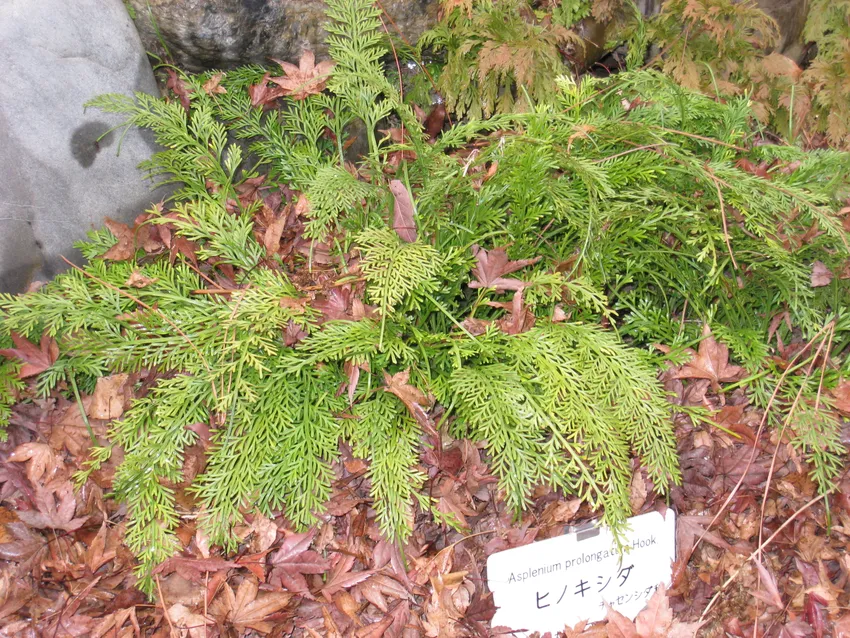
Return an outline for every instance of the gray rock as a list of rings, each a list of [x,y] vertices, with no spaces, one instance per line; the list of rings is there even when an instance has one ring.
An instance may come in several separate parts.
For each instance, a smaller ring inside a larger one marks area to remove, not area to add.
[[[780,35],[776,50],[797,61],[801,60],[804,50],[804,42],[802,42],[802,33],[808,14],[808,0],[757,0],[758,6],[778,23]]]
[[[269,58],[297,61],[305,48],[314,51],[320,60],[326,53],[324,24],[326,5],[322,0],[128,0],[135,13],[135,22],[147,50],[161,54],[163,41],[176,64],[188,70],[198,71],[216,68],[227,69],[250,63],[269,64]],[[436,23],[439,0],[382,0],[382,6],[395,25],[385,18],[387,29],[394,34],[399,32],[412,44],[423,31]]]
[[[123,138],[118,151],[120,134],[117,130],[98,141],[99,136],[123,121],[122,117],[84,109],[83,103],[102,93],[158,92],[151,69],[134,27],[121,0],[1,0],[0,5],[0,54],[5,62],[0,79],[0,281],[0,292],[18,292],[34,280],[47,280],[66,267],[61,255],[78,262],[83,260],[72,244],[90,229],[102,227],[105,216],[128,221],[162,196],[136,167],[156,149],[152,139],[133,129]]]

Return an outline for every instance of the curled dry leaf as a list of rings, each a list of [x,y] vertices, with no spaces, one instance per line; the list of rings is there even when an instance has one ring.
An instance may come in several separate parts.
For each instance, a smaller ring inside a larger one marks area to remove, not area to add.
[[[390,190],[394,197],[394,208],[392,228],[404,242],[411,243],[417,241],[417,229],[414,214],[414,205],[410,194],[404,184],[399,180],[391,180],[389,186]]]
[[[208,95],[221,94],[226,94],[227,92],[226,88],[220,85],[221,81],[224,77],[225,73],[221,72],[214,75],[204,83],[202,88]]]
[[[524,304],[522,290],[520,289],[515,292],[511,302],[488,302],[489,306],[502,308],[508,310],[508,314],[503,318],[498,320],[497,324],[504,333],[514,335],[528,331],[536,324],[536,318],[531,309]]]
[[[125,261],[131,259],[135,254],[135,238],[132,229],[126,224],[107,218],[104,222],[109,231],[116,237],[117,242],[111,247],[101,256],[103,259],[115,261]]]
[[[383,373],[386,386],[385,390],[399,398],[408,409],[411,415],[426,432],[436,435],[435,427],[428,414],[428,408],[432,403],[422,391],[408,382],[410,373],[409,368],[394,375],[389,375],[386,371]]]
[[[181,106],[186,110],[187,114],[190,110],[190,100],[189,96],[191,91],[187,84],[178,74],[173,68],[167,68],[168,78],[166,84],[166,88],[172,90],[179,99]]]
[[[276,542],[278,530],[277,526],[273,521],[259,513],[255,514],[249,530],[252,534],[250,549],[253,553],[259,553],[268,549]]]
[[[137,269],[133,271],[129,278],[125,281],[125,285],[136,288],[143,288],[157,281],[158,280],[147,276]]]
[[[98,379],[87,413],[91,418],[107,420],[119,418],[123,413],[129,398],[128,387],[129,374],[121,373]]]

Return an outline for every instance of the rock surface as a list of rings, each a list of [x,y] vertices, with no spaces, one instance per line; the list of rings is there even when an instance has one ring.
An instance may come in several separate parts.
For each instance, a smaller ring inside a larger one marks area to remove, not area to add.
[[[808,14],[808,0],[757,0],[758,6],[776,21],[779,27],[780,37],[776,50],[798,61],[802,57],[803,51],[802,33]]]
[[[269,64],[269,57],[296,62],[305,48],[314,51],[320,60],[327,51],[324,28],[326,4],[321,0],[128,0],[135,12],[135,22],[147,51],[162,53],[162,41],[177,64],[191,72],[216,68],[227,69],[250,63]],[[413,44],[423,31],[436,23],[439,0],[382,0],[381,5],[392,21],[385,19],[387,29],[394,34],[400,33]]]
[[[82,107],[86,101],[102,93],[158,92],[151,68],[132,23],[121,0],[38,0],[1,0],[0,5],[0,53],[6,64],[0,79],[0,277],[0,292],[18,292],[35,280],[45,281],[66,267],[61,255],[78,262],[82,258],[72,245],[90,229],[102,227],[105,216],[128,221],[162,196],[136,167],[156,149],[152,139],[133,129],[123,138],[118,156],[119,130],[98,141],[99,137],[125,118]]]

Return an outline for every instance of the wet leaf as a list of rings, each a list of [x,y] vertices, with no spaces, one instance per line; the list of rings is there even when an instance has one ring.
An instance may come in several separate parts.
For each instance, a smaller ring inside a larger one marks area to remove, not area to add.
[[[123,373],[98,378],[92,400],[87,411],[90,418],[108,420],[119,418],[124,412],[125,406],[129,401],[128,374]]]
[[[18,515],[21,520],[31,526],[38,529],[56,529],[70,532],[80,528],[89,517],[75,517],[76,503],[73,487],[70,481],[64,481],[57,486],[43,487],[36,484],[34,503],[37,510],[19,511]]]

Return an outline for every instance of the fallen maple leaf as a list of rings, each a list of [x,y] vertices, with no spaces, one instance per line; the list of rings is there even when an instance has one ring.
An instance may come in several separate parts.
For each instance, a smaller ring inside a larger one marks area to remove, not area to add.
[[[385,596],[397,599],[408,599],[410,596],[406,587],[394,579],[384,574],[374,574],[363,582],[357,585],[357,592],[383,612],[388,613],[389,608]]]
[[[249,628],[261,633],[269,633],[275,628],[275,623],[266,619],[271,615],[279,611],[289,603],[292,594],[285,592],[267,592],[260,595],[258,583],[253,578],[247,578],[240,583],[235,594],[229,584],[225,583],[221,594],[210,606],[209,613],[214,616],[230,622],[239,633],[243,635]]]
[[[370,577],[375,572],[372,569],[355,572],[351,571],[355,561],[355,557],[350,555],[337,554],[335,558],[335,562],[329,575],[327,581],[322,589],[322,593],[329,602],[333,602],[333,596],[338,592],[354,586]]]
[[[226,94],[227,92],[226,88],[220,85],[221,80],[225,77],[225,73],[221,72],[214,75],[204,83],[202,88],[208,95],[219,94]]]
[[[50,479],[57,468],[61,465],[55,453],[50,446],[44,443],[30,442],[19,446],[8,456],[8,461],[15,462],[27,462],[27,478],[34,484],[43,484],[42,478]]]
[[[157,278],[152,278],[145,275],[139,270],[134,270],[131,274],[129,278],[125,281],[125,285],[137,288],[143,288],[156,282]]]
[[[673,377],[677,379],[688,378],[706,379],[710,381],[712,389],[716,392],[720,390],[719,382],[733,382],[741,379],[745,371],[740,366],[728,365],[728,348],[725,344],[719,343],[713,338],[710,327],[705,323],[703,330],[703,338],[696,353],[691,350],[692,360],[681,367]]]
[[[85,555],[86,565],[93,575],[104,565],[113,560],[117,554],[117,540],[114,538],[108,538],[108,529],[105,521],[103,522],[99,531],[89,545]]]
[[[126,224],[107,218],[103,221],[107,228],[116,238],[117,242],[104,253],[100,258],[115,261],[127,261],[135,255],[135,240],[133,230]]]
[[[823,262],[819,261],[815,261],[812,266],[812,271],[810,280],[812,287],[821,287],[829,285],[834,277],[833,273],[829,270]]]
[[[760,578],[760,588],[752,593],[754,597],[761,600],[777,609],[783,609],[784,605],[774,576],[759,560],[755,560],[754,562]]]
[[[309,593],[309,588],[303,574],[321,574],[330,569],[330,563],[315,551],[309,549],[315,532],[306,532],[298,534],[291,534],[286,537],[279,550],[270,556],[268,561],[273,568],[269,578],[270,582],[278,582],[290,591],[303,594]]]
[[[541,257],[513,261],[509,261],[505,248],[495,248],[488,251],[476,245],[472,245],[472,251],[477,260],[477,265],[471,270],[475,278],[469,285],[470,288],[493,288],[498,292],[503,292],[507,290],[519,291],[525,286],[525,282],[511,278],[504,278],[504,275],[511,273],[538,262]]]
[[[833,398],[832,403],[833,407],[846,415],[850,415],[850,381],[846,380],[842,380],[835,388],[829,391]]]
[[[174,631],[170,632],[172,637],[189,638],[206,638],[208,632],[206,626],[215,623],[212,619],[208,618],[201,614],[194,613],[187,607],[181,603],[176,603],[167,610],[168,617],[175,627]]]
[[[669,604],[669,598],[665,587],[662,583],[649,600],[646,607],[641,611],[633,622],[606,604],[608,610],[606,618],[608,622],[607,628],[609,638],[693,638],[702,623],[682,623],[673,620],[673,614]]]
[[[389,188],[394,197],[394,213],[392,227],[399,236],[404,242],[411,243],[417,241],[417,228],[414,216],[414,206],[410,194],[404,184],[399,180],[391,180],[389,184]]]
[[[268,82],[270,78],[270,74],[266,73],[257,85],[252,85],[248,88],[248,92],[251,99],[251,106],[261,106],[265,109],[270,108],[275,101],[286,94],[285,90],[278,86],[269,86]]]
[[[259,513],[255,514],[249,530],[252,536],[250,548],[253,553],[260,553],[265,551],[273,545],[277,538],[278,530],[277,526],[273,521]]]
[[[35,485],[35,495],[33,501],[37,510],[19,511],[18,515],[21,520],[32,527],[40,529],[58,529],[70,532],[78,529],[88,520],[89,516],[75,518],[76,502],[73,487],[70,481],[65,481],[57,486],[49,488]]]
[[[328,81],[331,69],[336,65],[334,61],[324,61],[316,65],[314,53],[308,50],[303,52],[298,66],[280,60],[272,59],[281,66],[286,76],[274,77],[268,79],[283,89],[285,93],[295,100],[302,100],[311,95],[319,94],[325,87]]]
[[[53,365],[58,358],[59,352],[57,342],[45,332],[42,336],[39,346],[37,346],[20,335],[12,331],[10,335],[16,348],[0,349],[0,355],[10,358],[16,358],[24,363],[18,373],[19,378],[23,379],[32,376],[38,375]]]

